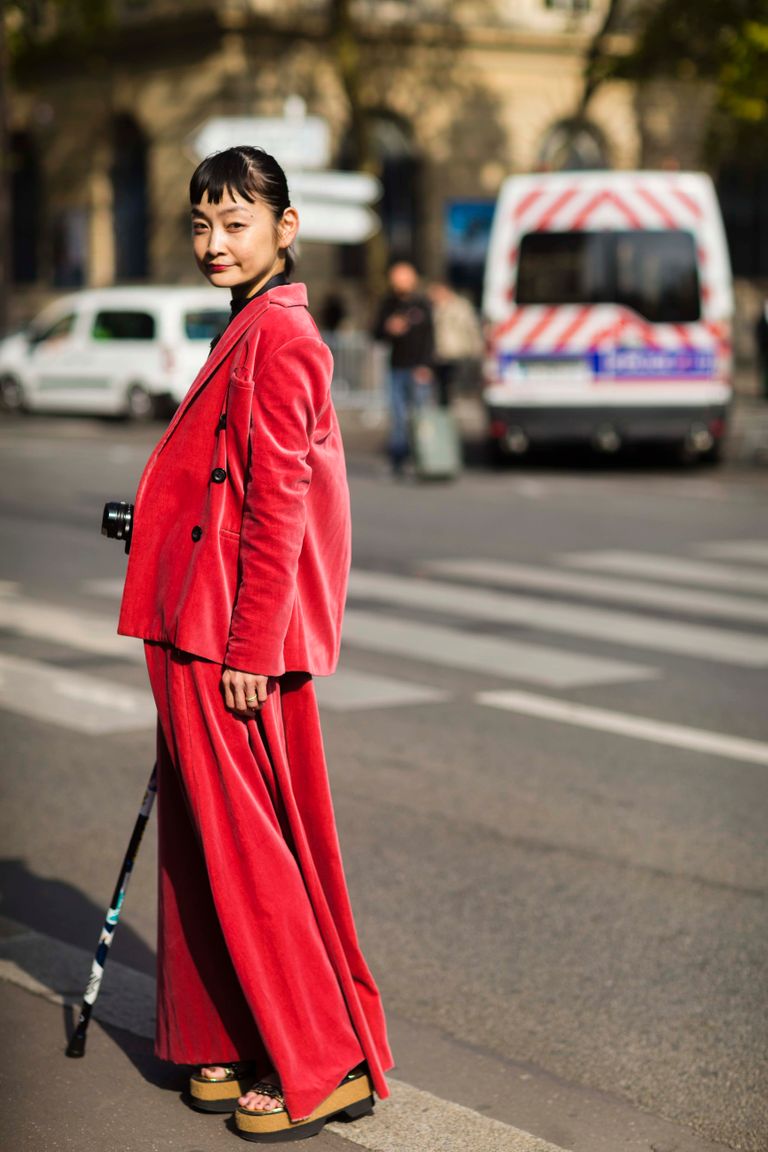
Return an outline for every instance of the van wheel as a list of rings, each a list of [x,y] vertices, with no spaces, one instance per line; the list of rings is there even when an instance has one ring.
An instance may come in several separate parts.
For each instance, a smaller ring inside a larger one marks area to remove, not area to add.
[[[149,421],[156,415],[155,399],[149,394],[145,388],[138,384],[131,384],[126,393],[126,402],[125,413],[128,418],[134,421]]]
[[[20,381],[12,375],[7,374],[0,377],[0,407],[7,412],[19,412],[24,410],[24,397],[23,388]]]

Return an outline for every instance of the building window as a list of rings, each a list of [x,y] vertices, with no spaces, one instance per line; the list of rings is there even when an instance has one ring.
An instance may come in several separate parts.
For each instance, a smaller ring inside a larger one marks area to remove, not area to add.
[[[13,225],[11,238],[12,250],[12,276],[15,284],[34,283],[38,278],[38,251],[40,220],[40,176],[38,156],[31,136],[26,132],[13,133],[10,142],[11,195],[12,203],[11,209]]]
[[[147,147],[143,132],[129,115],[121,115],[115,118],[113,129],[113,162],[111,170],[115,251],[115,279],[119,281],[144,280],[148,273],[148,243]]]

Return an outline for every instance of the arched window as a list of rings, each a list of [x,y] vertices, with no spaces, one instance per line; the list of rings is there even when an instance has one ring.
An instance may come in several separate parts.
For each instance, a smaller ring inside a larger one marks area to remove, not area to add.
[[[11,171],[12,259],[11,267],[13,283],[26,284],[35,282],[39,276],[38,249],[41,227],[40,164],[33,137],[28,132],[16,132],[11,135],[10,146]]]
[[[537,159],[538,170],[579,170],[600,169],[609,168],[607,149],[602,133],[593,125],[583,120],[572,119],[559,122],[549,129],[544,138],[540,147]]]
[[[119,115],[113,121],[113,161],[111,171],[113,198],[113,216],[115,259],[115,280],[120,281],[145,279],[148,273],[148,243],[147,148],[144,134],[130,115]]]

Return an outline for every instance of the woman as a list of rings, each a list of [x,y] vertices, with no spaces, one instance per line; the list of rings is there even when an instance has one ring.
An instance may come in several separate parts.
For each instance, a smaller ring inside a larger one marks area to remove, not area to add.
[[[315,1133],[333,1115],[363,1116],[387,1090],[383,1072],[392,1066],[380,999],[357,942],[337,841],[312,676],[331,673],[337,664],[350,555],[349,501],[340,433],[330,397],[331,357],[308,313],[305,286],[288,282],[298,222],[282,170],[271,155],[241,146],[209,157],[194,172],[190,186],[194,251],[199,268],[212,284],[231,289],[233,316],[150,458],[139,485],[119,632],[144,638],[150,679],[158,710],[159,907],[157,1055],[169,1061],[200,1066],[190,1081],[190,1103],[203,1110],[234,1110],[238,1134],[256,1141],[299,1139]]]

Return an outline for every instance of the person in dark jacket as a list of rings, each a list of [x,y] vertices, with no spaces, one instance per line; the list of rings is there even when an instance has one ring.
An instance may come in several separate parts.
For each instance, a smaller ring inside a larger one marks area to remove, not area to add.
[[[407,261],[397,261],[391,265],[389,272],[389,290],[381,303],[374,331],[375,338],[388,344],[390,349],[389,391],[391,419],[389,453],[395,475],[401,473],[409,452],[408,422],[412,407],[426,403],[431,395],[433,376],[434,336],[432,310],[428,297],[419,290],[419,278],[415,267]]]

